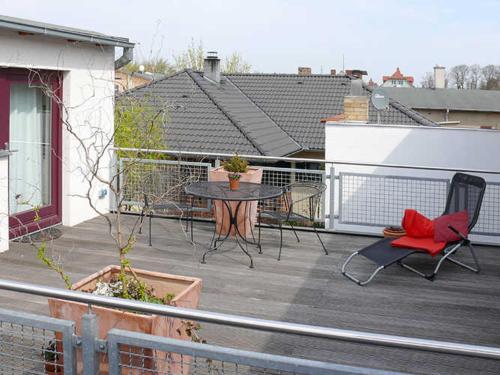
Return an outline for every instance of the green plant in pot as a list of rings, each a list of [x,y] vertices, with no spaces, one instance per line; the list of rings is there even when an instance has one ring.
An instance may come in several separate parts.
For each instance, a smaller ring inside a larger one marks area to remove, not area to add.
[[[228,172],[228,177],[230,186],[230,190],[238,190],[241,176],[242,173],[246,173],[248,170],[248,161],[242,158],[236,154],[228,160],[223,163],[224,170]]]

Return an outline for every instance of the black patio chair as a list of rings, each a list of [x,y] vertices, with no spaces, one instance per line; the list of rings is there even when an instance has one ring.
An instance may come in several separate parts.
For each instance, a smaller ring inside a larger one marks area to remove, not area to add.
[[[152,246],[152,220],[155,212],[159,211],[163,211],[174,210],[180,212],[182,216],[186,218],[186,232],[190,232],[191,242],[193,242],[193,214],[192,205],[189,201],[193,197],[188,197],[188,201],[185,202],[177,202],[167,201],[159,203],[151,203],[149,198],[147,194],[143,194],[144,198],[141,214],[139,232],[140,235],[142,232],[142,226],[144,218],[147,215],[149,219],[148,234],[148,240],[149,246]]]
[[[476,254],[470,241],[466,236],[450,225],[447,227],[461,238],[460,240],[447,243],[444,248],[440,252],[441,257],[431,273],[425,273],[414,268],[403,261],[407,256],[417,253],[428,254],[421,250],[406,248],[395,248],[390,245],[394,238],[388,238],[380,240],[350,255],[342,266],[341,271],[344,276],[361,286],[368,284],[375,276],[378,272],[396,263],[406,269],[433,282],[443,262],[446,260],[478,274],[480,269]],[[452,179],[443,215],[450,214],[466,210],[468,214],[468,228],[469,234],[475,225],[478,219],[484,194],[486,187],[486,183],[484,179],[480,177],[461,173],[456,173]],[[346,271],[347,266],[356,255],[363,256],[378,266],[375,270],[365,281],[361,281]],[[468,265],[452,257],[458,250],[465,246],[470,250],[474,264],[474,266]]]
[[[289,224],[298,242],[300,242],[299,237],[294,227],[294,223],[312,223],[314,231],[326,255],[329,254],[314,224],[316,216],[320,207],[321,197],[326,189],[326,185],[322,183],[306,182],[297,182],[283,187],[283,193],[282,197],[284,204],[284,210],[277,208],[272,210],[260,209],[258,217],[259,225],[258,241],[260,245],[261,231],[261,222],[262,218],[270,219],[278,223],[280,234],[280,246],[277,260],[280,260],[281,256],[283,241],[283,224]]]

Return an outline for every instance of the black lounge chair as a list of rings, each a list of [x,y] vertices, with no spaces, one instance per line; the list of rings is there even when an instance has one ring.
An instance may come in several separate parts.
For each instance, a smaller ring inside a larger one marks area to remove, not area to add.
[[[396,263],[420,276],[433,281],[442,264],[445,260],[449,261],[473,272],[479,273],[480,269],[474,249],[469,239],[464,235],[451,226],[447,227],[462,239],[448,243],[440,253],[441,257],[432,272],[427,274],[414,268],[403,262],[403,259],[414,253],[423,253],[423,251],[409,248],[395,248],[390,245],[394,238],[386,238],[378,241],[350,255],[341,268],[342,274],[359,285],[362,286],[368,284],[376,275],[380,271]],[[443,214],[450,214],[465,210],[467,210],[468,216],[468,229],[469,233],[475,225],[478,219],[484,194],[486,187],[486,183],[484,179],[480,177],[460,173],[456,173],[453,177],[447,199],[445,210]],[[347,267],[353,258],[360,254],[377,265],[376,269],[366,280],[362,281],[346,271]],[[463,246],[467,246],[470,251],[474,262],[474,266],[468,265],[451,257]]]

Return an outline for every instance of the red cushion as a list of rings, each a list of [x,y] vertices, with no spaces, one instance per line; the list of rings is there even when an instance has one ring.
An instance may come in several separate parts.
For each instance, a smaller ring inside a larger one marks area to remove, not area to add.
[[[405,209],[404,216],[402,222],[402,226],[405,230],[407,235],[414,238],[426,238],[434,236],[434,225],[433,221],[413,209]]]
[[[461,237],[454,233],[448,226],[448,224],[452,226],[466,237],[468,234],[468,215],[466,210],[446,215],[444,215],[439,217],[434,220],[435,233],[434,234],[434,240],[438,242],[448,242],[457,241],[461,239]]]
[[[404,236],[391,242],[391,246],[396,247],[407,248],[426,251],[428,253],[432,256],[439,254],[444,248],[447,244],[444,242],[435,242],[434,238],[430,237],[424,238],[413,238],[408,236]]]

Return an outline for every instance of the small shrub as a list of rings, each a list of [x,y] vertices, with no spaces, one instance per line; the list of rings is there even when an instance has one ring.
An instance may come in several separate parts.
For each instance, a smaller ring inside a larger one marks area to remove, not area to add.
[[[222,163],[223,168],[229,173],[228,177],[231,179],[238,179],[241,177],[240,173],[246,173],[248,170],[248,161],[242,158],[236,154],[228,160]]]

